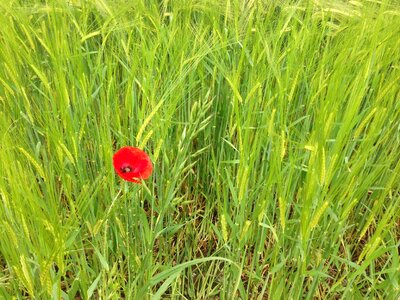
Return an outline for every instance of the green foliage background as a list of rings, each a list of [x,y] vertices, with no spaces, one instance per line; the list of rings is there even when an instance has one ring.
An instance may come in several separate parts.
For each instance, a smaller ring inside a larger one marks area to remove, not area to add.
[[[125,299],[358,299],[363,298],[398,299],[400,292],[399,238],[400,234],[400,8],[399,1],[241,1],[237,0],[131,1],[21,1],[0,2],[0,296],[5,299],[76,299],[80,298]],[[128,184],[115,176],[112,166],[112,154],[123,145],[139,146],[149,153],[154,164],[153,176],[141,185]]]

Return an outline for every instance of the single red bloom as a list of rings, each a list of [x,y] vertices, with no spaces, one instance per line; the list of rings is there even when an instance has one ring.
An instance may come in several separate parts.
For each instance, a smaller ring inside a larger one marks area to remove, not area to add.
[[[118,175],[125,180],[131,182],[140,183],[140,179],[146,179],[150,177],[153,168],[152,163],[149,157],[145,152],[140,149],[133,147],[129,146],[125,146],[120,149],[114,154],[113,159],[113,165]]]

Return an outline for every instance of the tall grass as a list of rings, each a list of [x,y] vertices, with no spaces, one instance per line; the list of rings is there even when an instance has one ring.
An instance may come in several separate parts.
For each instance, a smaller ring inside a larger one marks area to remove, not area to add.
[[[241,1],[237,0],[133,1],[80,0],[66,1],[13,1],[0,2],[0,298],[24,299],[122,299],[357,299],[361,298],[398,299],[400,292],[399,238],[400,234],[400,7],[398,1]],[[111,160],[113,153],[122,145],[137,145],[149,153],[154,163],[152,178],[141,185],[128,184],[115,176]]]

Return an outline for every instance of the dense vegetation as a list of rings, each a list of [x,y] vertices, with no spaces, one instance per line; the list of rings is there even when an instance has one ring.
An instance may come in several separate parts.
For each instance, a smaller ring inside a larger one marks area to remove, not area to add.
[[[398,299],[400,292],[399,236],[400,224],[400,3],[396,1],[242,1],[236,0],[132,1],[112,0],[30,1],[15,0],[0,2],[0,297],[23,299],[101,299],[353,299],[365,298]],[[112,168],[112,154],[123,145],[137,146],[149,153],[154,165],[154,174],[140,185],[121,181]]]

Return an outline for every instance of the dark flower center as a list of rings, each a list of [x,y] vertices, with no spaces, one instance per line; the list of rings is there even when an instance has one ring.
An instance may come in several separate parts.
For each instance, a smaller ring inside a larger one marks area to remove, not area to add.
[[[132,168],[129,166],[123,166],[125,167],[121,167],[121,172],[123,173],[127,173],[132,171]]]

